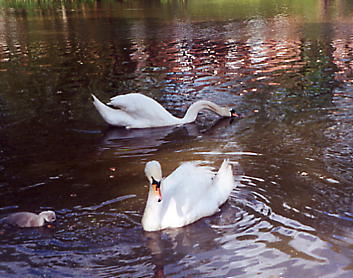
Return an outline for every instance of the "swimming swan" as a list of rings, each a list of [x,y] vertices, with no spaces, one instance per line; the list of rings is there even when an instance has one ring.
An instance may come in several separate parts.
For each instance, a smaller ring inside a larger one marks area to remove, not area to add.
[[[145,169],[145,173],[150,184],[147,202],[142,219],[142,226],[145,231],[155,231],[167,228],[175,228],[184,226],[194,222],[204,217],[209,216],[218,211],[220,206],[225,203],[229,196],[235,185],[232,168],[228,160],[224,160],[217,174],[211,171],[209,167],[204,166],[200,166],[196,163],[188,162],[184,163],[167,177],[163,179],[162,177],[161,164],[157,161],[151,161],[146,164]]]
[[[102,117],[109,125],[116,126],[120,126],[128,128],[142,128],[161,127],[166,126],[187,124],[195,121],[198,114],[202,109],[207,109],[212,111],[223,117],[236,117],[238,116],[233,109],[222,107],[212,102],[204,100],[197,101],[190,106],[183,118],[178,118],[169,113],[163,106],[153,99],[142,94],[136,93],[132,93],[124,95],[119,95],[111,98],[107,105],[103,104],[99,99],[92,94],[94,105]]]
[[[13,213],[9,215],[5,218],[5,221],[10,224],[13,225],[20,227],[40,227],[44,225],[45,221],[49,222],[53,222],[56,220],[56,216],[54,211],[43,211],[38,215],[34,213],[30,212],[19,212]]]

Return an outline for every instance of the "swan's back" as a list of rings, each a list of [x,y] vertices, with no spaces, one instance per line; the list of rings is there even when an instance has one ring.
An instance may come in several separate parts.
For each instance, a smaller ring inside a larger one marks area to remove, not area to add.
[[[186,210],[186,205],[192,205],[196,198],[195,197],[199,193],[195,190],[208,190],[211,184],[212,184],[212,180],[215,175],[211,170],[211,168],[206,166],[199,166],[198,163],[192,162],[186,162],[181,165],[167,177],[164,179],[163,183],[165,186],[163,189],[169,197],[177,200],[184,203],[184,207]]]
[[[210,167],[200,166],[194,163],[184,163],[163,181],[162,190],[163,201],[162,201],[160,225],[162,229],[169,227],[181,227],[196,221],[201,218],[214,214],[227,199],[234,186],[234,182],[231,167],[226,160],[221,167],[217,174],[211,171]]]
[[[118,95],[116,96],[111,98],[107,105],[110,105],[125,111],[126,112],[134,113],[145,109],[149,107],[158,107],[158,109],[164,108],[157,102],[153,99],[142,94],[138,93],[128,93],[130,94]]]
[[[129,94],[116,96],[110,99],[109,105],[113,106],[121,110],[131,116],[136,122],[143,121],[143,125],[149,125],[154,126],[157,124],[164,125],[175,124],[175,121],[178,119],[171,115],[163,106],[153,99],[142,94],[138,93],[131,93]],[[136,125],[140,125],[137,122]]]

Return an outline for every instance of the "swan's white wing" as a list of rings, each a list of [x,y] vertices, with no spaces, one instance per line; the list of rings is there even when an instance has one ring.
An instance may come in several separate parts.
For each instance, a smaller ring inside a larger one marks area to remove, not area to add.
[[[223,161],[223,162],[213,181],[213,188],[215,188],[215,196],[217,195],[218,203],[219,201],[218,206],[221,206],[228,198],[231,192],[234,188],[235,187],[235,183],[231,164],[230,164],[228,159],[227,159]]]
[[[136,93],[130,93],[132,94],[120,95],[112,98],[108,104],[116,108],[118,108],[127,114],[134,119],[135,119],[136,123],[131,126],[133,127],[141,127],[139,126],[148,127],[159,126],[172,125],[177,123],[178,119],[173,116],[161,105],[157,101],[142,94]]]
[[[198,166],[193,163],[184,163],[163,181],[161,188],[162,192],[162,204],[163,202],[161,225],[163,227],[180,227],[186,225],[206,216],[213,214],[218,208],[218,202],[213,198],[214,192],[212,187],[215,174],[207,167]]]
[[[166,111],[163,106],[160,105],[157,101],[142,94],[136,93],[131,93],[129,94],[116,96],[110,99],[111,100],[107,104],[120,109],[128,113],[136,114],[141,116],[146,115],[146,111],[151,110],[152,112],[161,111]]]
[[[119,95],[111,98],[109,102],[107,104],[116,108],[118,108],[128,112],[133,112],[137,110],[146,109],[146,105],[149,106],[151,101],[150,100],[154,101],[154,100],[142,94],[136,93],[129,93],[131,94]]]

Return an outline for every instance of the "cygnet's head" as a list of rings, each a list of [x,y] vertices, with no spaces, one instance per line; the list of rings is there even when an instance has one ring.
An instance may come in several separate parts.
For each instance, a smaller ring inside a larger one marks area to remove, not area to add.
[[[51,210],[47,211],[44,211],[39,214],[39,216],[43,217],[44,220],[48,222],[54,222],[56,220],[56,216],[54,211],[50,211]]]
[[[155,161],[150,161],[146,163],[145,170],[145,174],[151,185],[154,192],[157,197],[158,195],[158,201],[159,203],[162,199],[161,191],[160,189],[162,177],[162,173],[161,166],[159,162],[154,160]]]

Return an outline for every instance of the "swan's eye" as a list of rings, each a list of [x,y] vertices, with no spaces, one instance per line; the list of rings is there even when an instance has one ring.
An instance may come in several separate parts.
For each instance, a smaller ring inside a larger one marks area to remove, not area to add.
[[[155,185],[157,189],[158,188],[159,190],[160,186],[160,181],[156,181],[152,176],[152,185]]]

